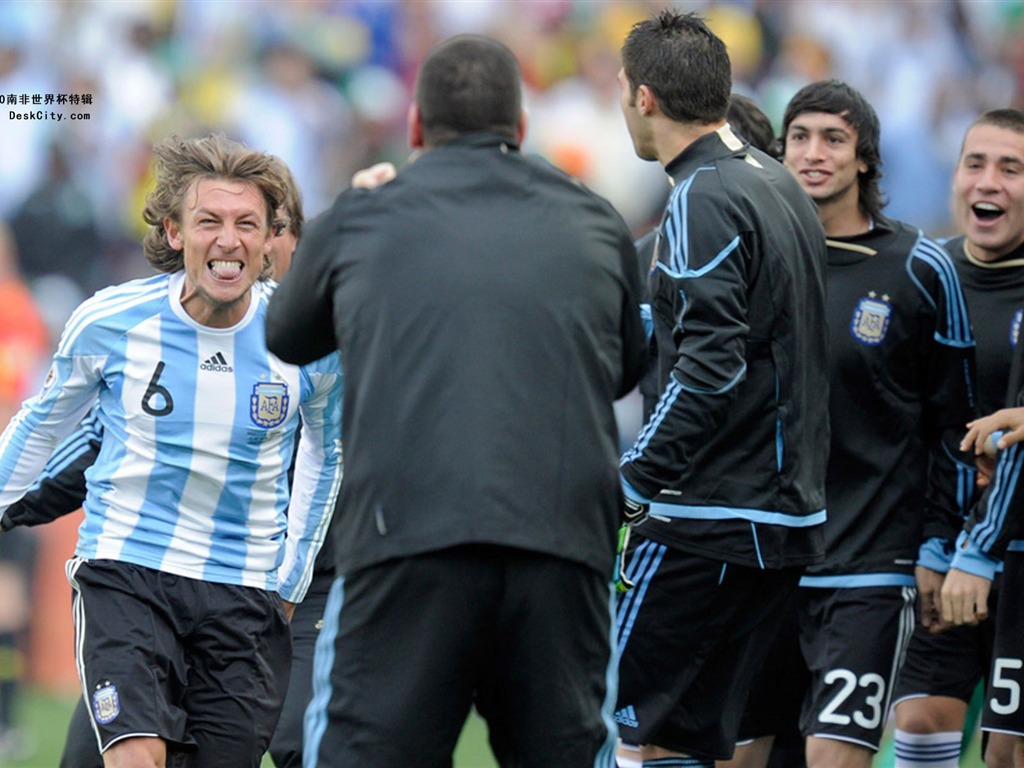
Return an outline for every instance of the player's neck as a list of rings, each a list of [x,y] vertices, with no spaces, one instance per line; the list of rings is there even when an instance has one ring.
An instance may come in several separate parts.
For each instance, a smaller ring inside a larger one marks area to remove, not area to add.
[[[211,328],[231,328],[242,322],[245,318],[252,300],[251,295],[251,289],[247,291],[236,301],[226,304],[217,302],[194,289],[190,291],[186,287],[180,299],[182,307],[187,315],[198,324]]]
[[[818,203],[818,210],[819,218],[825,231],[826,236],[834,238],[851,237],[863,234],[871,230],[872,223],[870,218],[860,209],[857,196],[850,196],[839,199]]]
[[[659,134],[656,134],[655,148],[658,160],[664,167],[669,164],[694,142],[706,135],[715,132],[725,124],[724,120],[709,124],[687,123],[681,123],[664,118]]]

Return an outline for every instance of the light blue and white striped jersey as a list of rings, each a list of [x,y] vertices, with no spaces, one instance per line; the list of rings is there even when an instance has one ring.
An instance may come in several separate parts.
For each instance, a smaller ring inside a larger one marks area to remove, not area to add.
[[[102,291],[83,303],[69,319],[42,391],[24,405],[0,438],[0,512],[21,497],[35,480],[55,448],[95,404],[105,434],[98,458],[86,474],[88,490],[76,554],[85,559],[114,559],[196,579],[278,590],[285,600],[298,601],[305,594],[341,481],[340,415],[342,375],[337,353],[302,368],[284,363],[266,350],[264,327],[266,304],[274,285],[256,283],[246,317],[231,329],[210,328],[193,321],[180,304],[184,272],[128,282]],[[290,505],[287,473],[301,416],[302,427]]]

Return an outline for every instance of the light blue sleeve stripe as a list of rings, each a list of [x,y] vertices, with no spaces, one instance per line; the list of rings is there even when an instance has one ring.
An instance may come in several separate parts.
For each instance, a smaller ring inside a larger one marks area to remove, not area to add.
[[[904,587],[912,587],[916,586],[915,578],[912,574],[873,573],[869,574],[855,574],[820,576],[802,576],[799,583],[800,587],[819,588],[851,588],[897,586]]]
[[[797,515],[774,511],[716,506],[679,505],[653,501],[648,512],[653,517],[662,517],[676,519],[722,520],[741,519],[756,523],[797,528],[811,527],[822,524],[826,521],[827,515],[825,508],[806,515]]]
[[[970,512],[970,507],[973,502],[974,492],[976,485],[975,481],[977,473],[975,467],[966,463],[951,451],[944,440],[941,444],[942,453],[956,470],[956,498],[957,508],[962,517],[967,517]]]
[[[936,272],[945,295],[946,324],[949,338],[937,334],[935,339],[953,346],[969,347],[975,345],[970,326],[966,301],[952,260],[942,248],[919,233],[918,240],[915,244],[906,263],[907,272],[922,294],[933,308],[937,308],[937,302],[928,292],[913,273],[912,265],[913,259],[918,259]]]
[[[736,374],[731,380],[721,387],[715,390],[707,390],[699,388],[687,386],[681,383],[678,384],[683,390],[691,393],[705,395],[718,395],[726,393],[739,384],[745,375],[748,366],[745,360]]]
[[[1019,443],[1002,450],[996,469],[988,499],[988,504],[984,518],[970,531],[970,538],[982,551],[988,551],[995,542],[1004,525],[1016,484],[1019,480],[1024,457]]]
[[[636,490],[625,478],[620,475],[620,481],[624,495],[628,498],[639,503],[645,504],[649,504],[650,500],[645,497]]]
[[[680,384],[671,377],[651,416],[638,437],[635,445],[622,458],[620,465],[634,460],[641,455],[656,431],[672,408],[682,389]]]
[[[945,346],[956,348],[972,348],[976,346],[975,340],[960,341],[947,338],[937,332],[932,336],[937,342]]]
[[[939,573],[947,573],[952,554],[947,554],[944,539],[937,537],[931,537],[920,545],[916,564]]]

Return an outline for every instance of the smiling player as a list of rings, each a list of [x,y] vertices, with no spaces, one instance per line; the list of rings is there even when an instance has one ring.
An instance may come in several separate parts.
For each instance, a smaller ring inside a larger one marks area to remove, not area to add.
[[[893,685],[912,631],[916,561],[926,514],[959,520],[969,500],[955,456],[965,423],[972,415],[974,348],[964,297],[947,252],[914,227],[885,217],[878,181],[881,175],[880,124],[874,109],[859,92],[841,81],[827,79],[804,86],[787,105],[783,121],[783,163],[815,203],[828,240],[829,408],[831,439],[826,485],[825,561],[805,569],[793,620],[784,629],[750,699],[742,733],[755,741],[734,765],[764,765],[771,736],[785,735],[798,716],[809,768],[869,768],[882,737]]]
[[[1024,111],[1001,109],[983,113],[967,130],[952,182],[952,209],[960,235],[945,244],[953,258],[967,298],[976,339],[980,413],[988,414],[1004,407],[1008,393],[1011,364],[1019,338],[1024,291]],[[963,725],[970,700],[979,680],[988,675],[992,661],[993,634],[1003,618],[996,616],[986,619],[989,604],[995,608],[996,598],[988,595],[990,585],[1003,589],[995,576],[999,546],[988,525],[977,525],[957,543],[958,526],[935,532],[930,557],[921,559],[935,587],[942,586],[943,602],[948,602],[952,589],[957,594],[956,611],[945,617],[961,625],[934,635],[920,627],[912,640],[897,691],[896,720],[897,768],[954,768],[958,765]],[[1010,765],[1015,738],[1001,721],[986,709],[982,727],[989,732],[985,755],[989,766]],[[1004,474],[998,496],[1002,497],[1006,486]],[[995,692],[997,700],[1004,700],[1005,693]],[[986,703],[994,696],[990,688]]]

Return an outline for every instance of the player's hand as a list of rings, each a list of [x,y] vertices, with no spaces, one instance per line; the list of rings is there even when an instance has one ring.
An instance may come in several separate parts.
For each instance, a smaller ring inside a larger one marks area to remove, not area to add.
[[[938,572],[922,566],[916,566],[915,571],[915,578],[918,590],[920,620],[923,627],[933,632],[938,631],[943,627],[941,611],[940,594],[945,575]]]
[[[978,488],[984,488],[989,485],[995,470],[996,463],[994,458],[987,455],[975,456],[975,462],[976,474],[975,481]]]
[[[988,617],[988,598],[991,587],[991,580],[952,567],[944,580],[941,592],[941,610],[943,622],[954,626],[965,625],[976,625]]]
[[[368,168],[357,171],[353,176],[350,185],[354,188],[372,189],[382,185],[394,179],[397,174],[397,170],[393,163],[387,162],[380,162]]]
[[[961,451],[972,451],[979,456],[983,455],[994,456],[996,450],[1001,450],[1024,439],[1024,408],[1010,408],[999,410],[992,414],[972,421],[967,424],[968,430],[960,445]]]
[[[648,504],[637,502],[628,497],[624,497],[624,502],[622,512],[623,519],[625,523],[630,525],[641,522],[647,516],[649,508]]]
[[[283,600],[283,608],[286,618],[289,623],[292,621],[297,604],[296,603]]]

